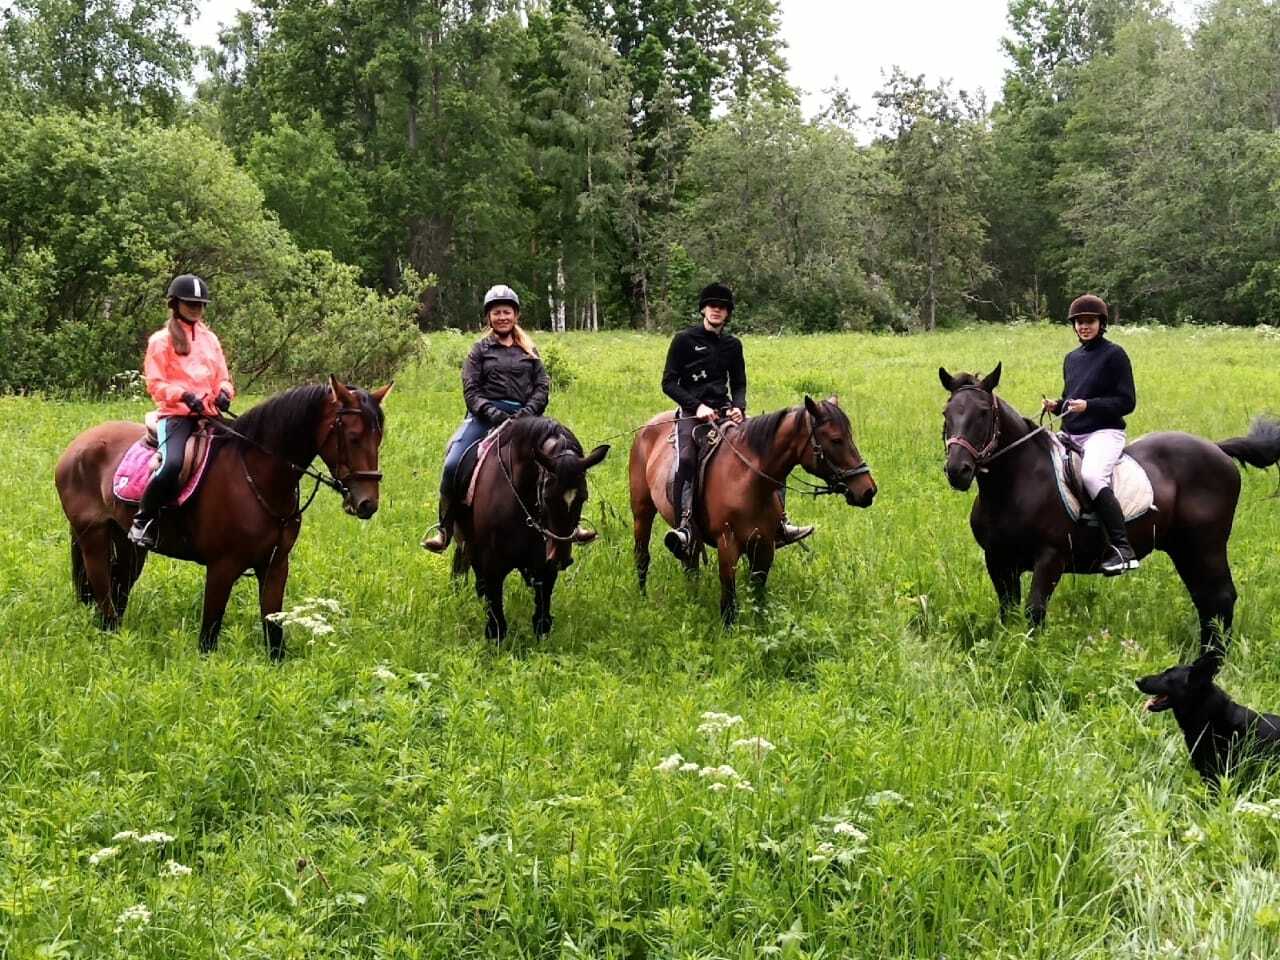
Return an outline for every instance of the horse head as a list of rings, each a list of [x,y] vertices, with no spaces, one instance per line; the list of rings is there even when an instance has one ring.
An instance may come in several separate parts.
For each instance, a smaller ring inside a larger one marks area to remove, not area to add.
[[[993,392],[1001,377],[1002,366],[999,362],[994,370],[983,378],[966,372],[952,376],[944,367],[939,367],[939,377],[943,387],[951,394],[944,410],[943,437],[946,449],[945,471],[949,482],[954,489],[963,491],[968,489],[985,460],[995,451],[999,441],[999,403]]]
[[[379,483],[382,477],[378,465],[379,449],[384,430],[383,401],[391,389],[392,383],[369,392],[343,384],[331,374],[328,395],[319,427],[319,454],[333,476],[343,487],[343,507],[346,512],[361,519],[369,519],[377,511],[379,503]]]
[[[837,397],[833,396],[819,403],[806,395],[803,401],[810,420],[810,447],[802,465],[809,472],[824,479],[833,486],[842,485],[845,499],[849,505],[866,508],[870,506],[877,492],[877,487],[868,466],[859,451],[853,437],[849,418],[839,406]]]
[[[584,456],[576,437],[566,428],[558,424],[559,429],[536,446],[534,456],[541,468],[538,492],[538,499],[546,532],[546,556],[548,561],[554,561],[566,568],[571,561],[572,536],[580,522],[583,508],[588,499],[587,471],[602,462],[611,447],[601,444]]]

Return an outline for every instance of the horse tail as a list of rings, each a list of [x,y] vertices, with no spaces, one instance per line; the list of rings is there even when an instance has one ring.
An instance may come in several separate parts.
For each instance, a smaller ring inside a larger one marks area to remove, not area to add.
[[[1253,418],[1247,436],[1228,439],[1217,444],[1224,452],[1244,465],[1265,469],[1280,462],[1280,420],[1274,417],[1261,415]]]

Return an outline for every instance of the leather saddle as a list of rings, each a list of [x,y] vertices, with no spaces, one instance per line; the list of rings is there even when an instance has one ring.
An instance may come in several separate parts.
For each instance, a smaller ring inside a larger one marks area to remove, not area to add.
[[[146,434],[126,451],[113,476],[113,493],[119,500],[134,503],[139,503],[151,478],[159,468],[161,457],[158,445],[158,416],[154,410],[145,416]],[[190,497],[197,487],[207,465],[213,432],[203,421],[187,441],[179,478],[179,494],[174,502],[180,505]]]

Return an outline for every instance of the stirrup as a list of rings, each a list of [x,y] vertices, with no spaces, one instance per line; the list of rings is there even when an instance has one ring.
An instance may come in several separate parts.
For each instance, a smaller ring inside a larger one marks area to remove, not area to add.
[[[447,549],[452,539],[451,533],[443,523],[436,523],[429,527],[420,544],[423,549],[435,553],[441,553]]]
[[[136,546],[150,550],[156,547],[158,538],[157,519],[153,517],[145,519],[140,523],[136,518],[131,525],[126,538]]]
[[[1100,569],[1105,576],[1117,576],[1139,568],[1139,560],[1134,556],[1125,556],[1123,552],[1116,548],[1112,547],[1110,556],[1100,564]]]

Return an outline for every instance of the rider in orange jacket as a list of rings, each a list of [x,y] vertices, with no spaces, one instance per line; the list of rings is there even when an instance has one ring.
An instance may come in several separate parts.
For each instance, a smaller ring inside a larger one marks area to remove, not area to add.
[[[146,490],[128,536],[133,543],[148,549],[155,548],[157,535],[155,522],[159,509],[175,497],[186,445],[201,416],[213,416],[228,409],[235,394],[219,339],[203,322],[204,308],[210,301],[209,286],[196,275],[186,274],[174,278],[167,290],[169,318],[165,326],[149,338],[144,367],[148,391],[156,403],[160,418],[157,431],[162,463]]]

